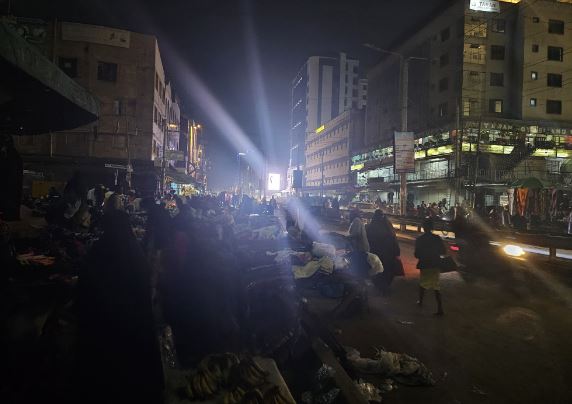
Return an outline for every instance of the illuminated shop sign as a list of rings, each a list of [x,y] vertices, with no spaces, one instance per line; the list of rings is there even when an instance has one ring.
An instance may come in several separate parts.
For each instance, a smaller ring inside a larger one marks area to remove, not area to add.
[[[493,12],[500,13],[500,5],[499,1],[485,0],[471,0],[470,3],[470,8],[471,10],[488,12]]]

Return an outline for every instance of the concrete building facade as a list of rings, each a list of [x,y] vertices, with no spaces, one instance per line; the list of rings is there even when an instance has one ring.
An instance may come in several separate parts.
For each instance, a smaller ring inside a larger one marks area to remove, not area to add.
[[[168,149],[177,150],[179,146],[180,128],[180,107],[171,85],[167,82],[157,40],[154,36],[101,26],[63,22],[44,23],[48,40],[34,43],[46,54],[68,75],[98,98],[101,104],[100,119],[95,123],[69,131],[49,133],[44,135],[18,139],[16,145],[24,159],[37,160],[42,158],[47,161],[61,159],[79,164],[90,162],[95,168],[108,163],[127,165],[131,162],[137,175],[137,165],[152,169],[153,165],[158,165],[163,156],[164,144]],[[26,26],[26,20],[15,23]]]
[[[408,128],[416,134],[415,148],[416,172],[408,175],[410,199],[417,204],[422,200],[437,201],[445,198],[451,202],[478,197],[497,204],[500,191],[517,178],[533,176],[548,180],[561,180],[560,168],[567,157],[572,157],[572,99],[566,96],[572,89],[572,81],[568,77],[572,68],[572,58],[566,56],[572,51],[572,31],[569,26],[572,19],[572,5],[553,0],[501,1],[476,2],[467,0],[454,2],[434,15],[422,26],[392,49],[406,57],[413,56],[427,59],[409,61]],[[360,189],[374,199],[385,191],[398,193],[399,187],[392,165],[392,141],[394,131],[400,128],[399,58],[389,55],[369,72],[368,106],[366,120],[366,148],[352,156],[352,163]]]
[[[305,147],[305,155],[306,163],[304,192],[315,195],[337,195],[352,191],[353,183],[350,173],[351,149],[363,147],[364,125],[364,110],[346,110],[333,119],[325,123],[313,132],[308,134]]]
[[[305,145],[308,135],[346,110],[364,108],[367,102],[367,79],[360,79],[359,72],[359,60],[348,58],[345,53],[341,53],[335,57],[311,56],[301,68],[292,82],[291,103],[290,148],[288,179],[288,184],[292,185],[293,170],[303,170],[305,166]]]

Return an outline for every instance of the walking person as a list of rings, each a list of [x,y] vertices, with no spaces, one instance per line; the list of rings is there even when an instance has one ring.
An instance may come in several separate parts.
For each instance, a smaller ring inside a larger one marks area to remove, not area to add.
[[[395,231],[386,215],[378,208],[374,213],[370,224],[366,226],[366,231],[371,253],[376,254],[380,259],[383,265],[384,270],[379,277],[379,286],[383,295],[387,297],[392,282],[397,270],[398,260],[400,256],[400,250]]]
[[[423,223],[424,234],[417,238],[415,245],[415,257],[419,259],[417,267],[420,271],[419,292],[419,299],[417,304],[422,307],[425,290],[434,290],[437,305],[437,312],[434,314],[439,316],[444,314],[439,284],[441,255],[445,255],[446,251],[445,247],[440,237],[432,233],[434,227],[432,219],[426,219]]]
[[[357,251],[367,253],[370,251],[370,247],[366,231],[365,226],[361,218],[361,215],[359,211],[351,211],[349,216],[350,222],[349,233],[349,237],[352,247],[352,251]]]

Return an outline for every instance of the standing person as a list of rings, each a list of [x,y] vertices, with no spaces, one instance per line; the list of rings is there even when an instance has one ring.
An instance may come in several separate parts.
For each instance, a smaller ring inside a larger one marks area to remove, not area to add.
[[[352,211],[350,215],[349,239],[350,239],[353,251],[356,251],[368,253],[370,249],[366,231],[365,226],[360,216],[360,211]]]
[[[395,231],[386,215],[384,215],[382,211],[378,209],[374,214],[370,224],[366,226],[366,231],[371,253],[376,254],[380,259],[383,265],[384,270],[380,276],[380,287],[383,295],[388,295],[390,286],[396,273],[397,261],[400,255],[400,248],[397,240]]]
[[[434,315],[444,315],[441,298],[439,281],[440,273],[439,265],[441,260],[440,256],[446,253],[445,247],[439,236],[433,234],[433,221],[427,218],[423,223],[424,234],[416,239],[414,256],[419,259],[417,267],[420,271],[419,292],[419,299],[417,304],[422,307],[425,290],[434,290],[437,303],[437,311]]]
[[[269,206],[270,214],[273,215],[277,207],[277,202],[273,195],[270,200]]]

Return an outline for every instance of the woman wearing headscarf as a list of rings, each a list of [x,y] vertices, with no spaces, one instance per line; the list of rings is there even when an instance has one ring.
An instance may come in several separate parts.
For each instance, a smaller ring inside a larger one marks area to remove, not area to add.
[[[366,226],[366,231],[371,253],[376,254],[380,259],[383,265],[384,271],[379,277],[379,287],[384,295],[388,295],[390,286],[397,271],[398,260],[400,256],[400,250],[395,231],[386,215],[378,208],[374,214],[370,224]]]
[[[117,210],[108,210],[102,219],[103,235],[94,245],[87,257],[79,278],[79,369],[80,403],[115,403],[134,402],[161,403],[163,388],[163,379],[160,354],[154,326],[151,297],[150,270],[147,260],[134,235],[125,212]]]

